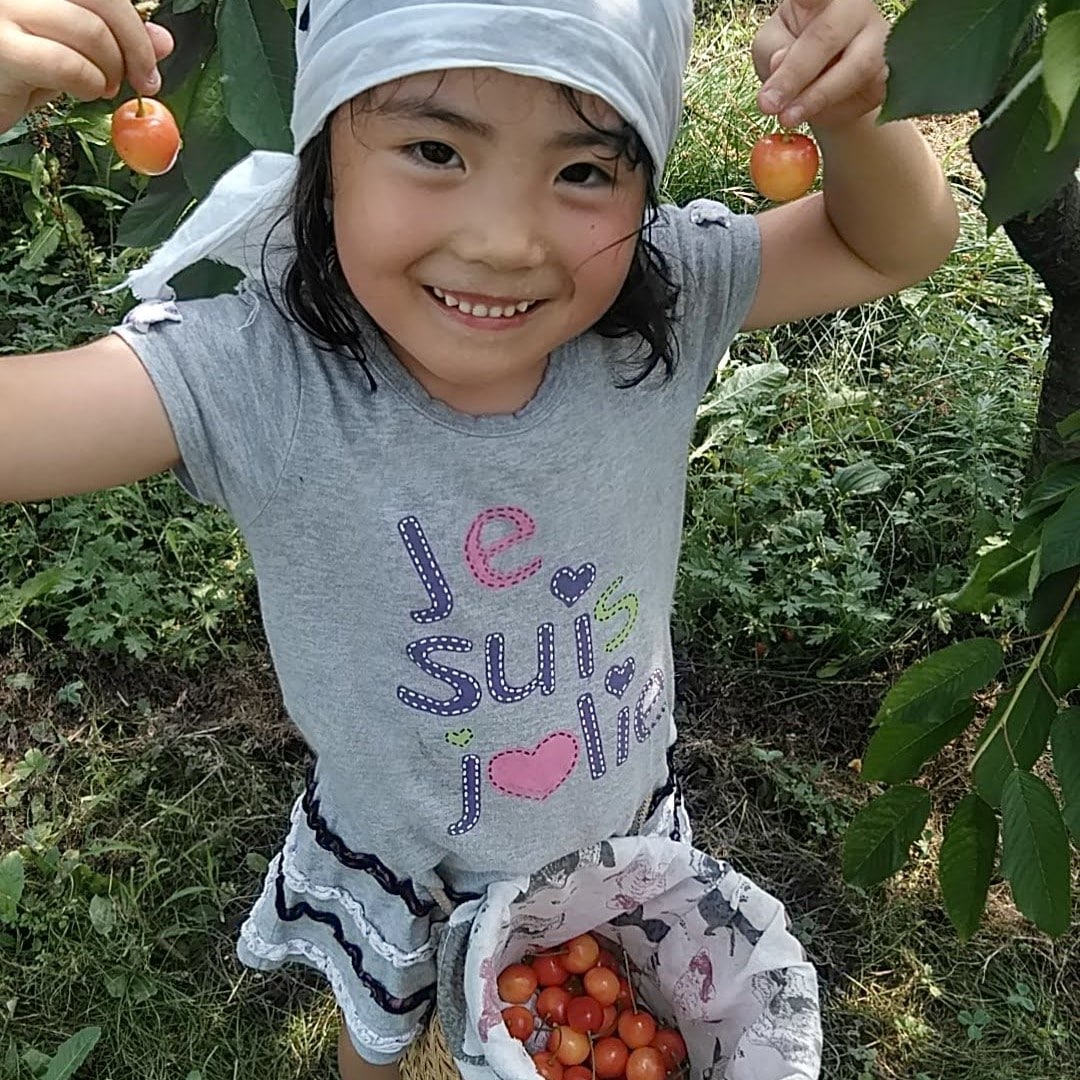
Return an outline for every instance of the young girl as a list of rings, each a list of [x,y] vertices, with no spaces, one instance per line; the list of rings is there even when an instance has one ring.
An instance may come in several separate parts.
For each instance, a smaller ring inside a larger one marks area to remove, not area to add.
[[[857,304],[917,282],[944,261],[956,237],[956,211],[939,167],[910,123],[878,125],[887,27],[871,0],[783,0],[753,44],[763,110],[789,126],[810,121],[824,153],[824,192],[749,218],[712,203],[658,208],[655,192],[678,125],[692,23],[691,0],[300,0],[293,132],[298,156],[257,153],[235,168],[130,285],[144,301],[107,337],[66,353],[0,359],[0,500],[36,500],[122,484],[171,468],[195,498],[227,508],[241,527],[256,566],[264,625],[287,709],[315,754],[306,789],[237,946],[243,962],[265,970],[298,959],[326,974],[345,1018],[338,1056],[344,1080],[387,1074],[430,1015],[438,928],[454,905],[498,878],[529,872],[603,838],[641,832],[690,837],[670,764],[675,734],[669,621],[682,519],[686,455],[698,403],[734,334]],[[147,94],[158,89],[153,67],[173,46],[166,32],[141,23],[127,0],[0,0],[0,125],[63,91],[85,99],[114,94],[123,77]],[[176,272],[205,255],[239,266],[248,276],[237,295],[173,304],[167,283]]]

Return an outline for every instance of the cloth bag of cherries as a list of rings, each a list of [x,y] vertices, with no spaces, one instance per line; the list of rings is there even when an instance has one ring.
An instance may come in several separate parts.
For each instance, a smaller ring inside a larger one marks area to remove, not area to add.
[[[820,1073],[822,1042],[816,973],[790,931],[782,904],[729,866],[688,845],[663,838],[634,836],[609,840],[562,858],[530,877],[492,883],[484,897],[457,907],[446,925],[439,952],[438,1013],[449,1047],[464,1080],[744,1080],[816,1080]]]

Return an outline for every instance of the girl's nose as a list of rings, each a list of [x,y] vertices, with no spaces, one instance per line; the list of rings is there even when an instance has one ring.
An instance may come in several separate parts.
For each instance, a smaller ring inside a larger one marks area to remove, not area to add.
[[[544,263],[546,248],[541,220],[533,198],[515,191],[493,192],[474,191],[456,238],[457,255],[465,261],[484,263],[494,270],[502,272],[537,268]]]

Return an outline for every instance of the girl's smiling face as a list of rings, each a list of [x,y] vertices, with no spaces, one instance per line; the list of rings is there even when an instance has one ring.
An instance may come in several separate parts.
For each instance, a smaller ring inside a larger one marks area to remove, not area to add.
[[[470,414],[513,412],[526,404],[541,383],[550,351],[593,326],[617,299],[631,265],[644,212],[647,184],[644,167],[631,168],[608,134],[622,127],[620,116],[599,98],[578,94],[583,121],[560,86],[494,69],[462,69],[411,76],[373,91],[366,102],[345,104],[332,118],[331,147],[334,232],[340,266],[355,297],[386,335],[398,359],[433,397]]]

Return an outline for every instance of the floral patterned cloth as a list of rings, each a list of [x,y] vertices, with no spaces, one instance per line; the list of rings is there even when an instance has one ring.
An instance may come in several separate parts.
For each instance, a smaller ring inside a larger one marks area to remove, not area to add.
[[[816,973],[790,931],[782,904],[731,867],[686,844],[653,835],[609,840],[555,862],[530,877],[491,884],[483,898],[457,907],[450,919],[439,950],[438,1010],[454,1058],[465,1080],[537,1080],[523,1044],[510,1037],[502,1021],[496,982],[498,971],[529,953],[593,930],[625,951],[634,970],[636,990],[658,1018],[679,1028],[688,1046],[692,1077],[704,1080],[815,1080],[820,1074],[822,1042]]]

